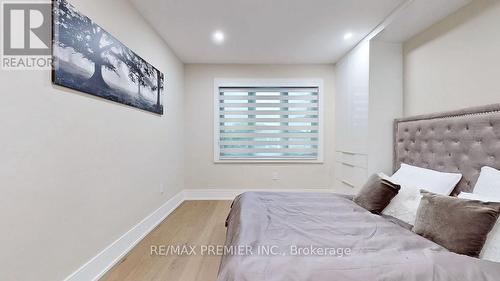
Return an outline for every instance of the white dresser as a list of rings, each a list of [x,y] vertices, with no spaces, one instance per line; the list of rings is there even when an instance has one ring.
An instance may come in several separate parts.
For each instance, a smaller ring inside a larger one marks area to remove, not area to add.
[[[335,188],[343,192],[355,193],[364,183],[371,174],[379,172],[392,173],[392,128],[393,120],[402,116],[403,77],[402,46],[398,43],[388,43],[373,39],[361,43],[337,63],[336,68],[335,128],[336,136],[336,150]]]

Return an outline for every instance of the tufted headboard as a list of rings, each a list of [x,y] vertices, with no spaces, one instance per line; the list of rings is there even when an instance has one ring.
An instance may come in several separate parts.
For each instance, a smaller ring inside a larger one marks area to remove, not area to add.
[[[452,194],[457,194],[461,191],[472,191],[482,167],[486,165],[500,170],[500,104],[491,105],[443,113],[431,114],[399,119],[394,120],[394,172],[404,163],[445,172],[459,172],[464,175]]]

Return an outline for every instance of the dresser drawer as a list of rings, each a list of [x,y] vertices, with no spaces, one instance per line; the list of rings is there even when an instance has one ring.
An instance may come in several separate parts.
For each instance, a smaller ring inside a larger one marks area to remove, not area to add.
[[[336,156],[336,161],[363,168],[367,168],[368,158],[367,160],[367,155],[363,154],[351,153],[347,152],[337,151]]]
[[[351,185],[345,182],[339,181],[341,180],[336,179],[335,182],[335,192],[348,195],[354,195],[358,192],[358,188],[354,187]]]
[[[357,167],[353,165],[346,163],[336,162],[336,178],[341,182],[346,185],[351,186],[354,188],[358,188],[362,186],[366,183],[368,177],[366,168]]]

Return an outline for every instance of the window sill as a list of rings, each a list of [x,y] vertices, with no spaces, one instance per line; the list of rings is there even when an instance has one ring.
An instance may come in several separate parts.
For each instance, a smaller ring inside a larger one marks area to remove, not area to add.
[[[217,159],[219,160],[213,160],[214,164],[324,164],[324,160],[313,159],[309,160],[305,159],[231,159],[223,160]]]

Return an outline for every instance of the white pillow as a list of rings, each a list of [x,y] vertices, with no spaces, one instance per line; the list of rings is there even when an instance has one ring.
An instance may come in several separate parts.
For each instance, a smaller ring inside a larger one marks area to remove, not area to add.
[[[500,202],[500,194],[499,194],[495,196],[489,196],[473,193],[461,192],[457,197],[459,198],[471,200],[477,200],[485,202]]]
[[[417,211],[419,206],[422,195],[420,193],[420,189],[424,189],[430,192],[444,195],[448,195],[452,192],[456,185],[461,180],[462,174],[444,173],[432,170],[416,167],[406,164],[402,164],[400,169],[391,177],[387,179],[401,186],[399,193],[395,196],[387,207],[383,210],[382,214],[392,216],[401,220],[409,224],[414,225]]]
[[[494,227],[488,235],[487,239],[483,248],[481,252],[480,257],[482,259],[498,262],[500,262],[500,220],[498,220]],[[493,197],[476,194],[468,193],[461,192],[458,196],[458,198],[473,200],[477,200],[485,202],[500,202],[500,196]]]
[[[474,188],[474,194],[489,196],[494,196],[498,197],[500,193],[500,171],[490,167],[484,166],[486,167],[482,167],[479,178]]]
[[[413,186],[419,189],[424,189],[430,192],[443,195],[450,195],[453,190],[461,179],[462,175],[458,173],[446,173],[428,169],[413,166],[405,164],[402,164],[400,169],[391,177],[392,180],[401,185],[408,186]]]
[[[405,185],[401,185],[401,188],[396,196],[392,199],[390,203],[382,212],[382,214],[391,216],[412,225],[415,223],[417,210],[420,203],[421,198],[420,189],[412,186]]]

